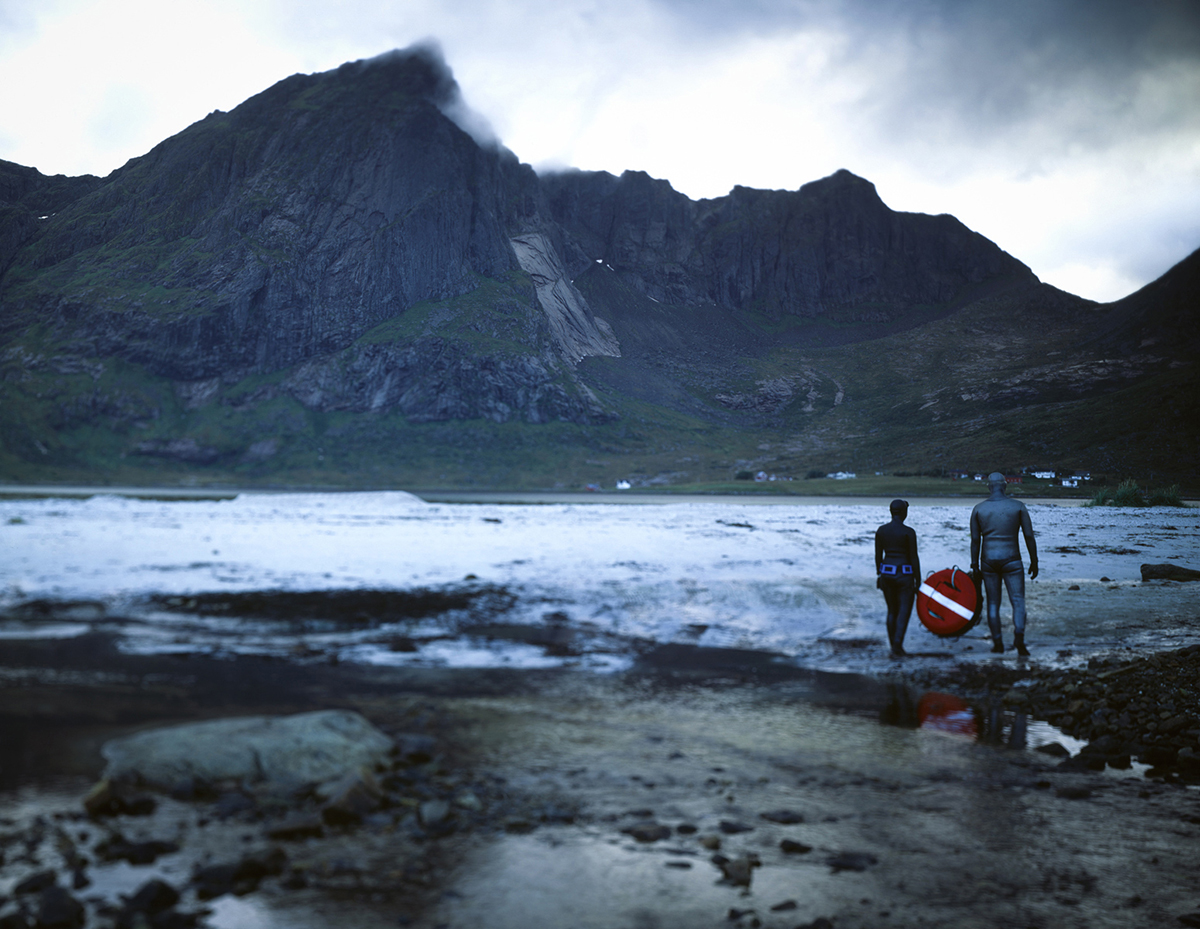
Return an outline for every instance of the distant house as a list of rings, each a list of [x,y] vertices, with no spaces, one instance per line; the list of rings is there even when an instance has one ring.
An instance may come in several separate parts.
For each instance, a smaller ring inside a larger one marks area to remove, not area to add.
[[[1079,479],[1075,478],[1065,478],[1060,482],[1063,487],[1073,488],[1079,486]]]
[[[1052,480],[1056,478],[1056,472],[1051,470],[1047,470],[1043,471],[1035,471],[1030,475],[1035,478],[1046,480]]]
[[[616,483],[616,489],[621,490],[626,490],[631,489],[631,483],[627,480],[621,480]]]
[[[1019,484],[1023,483],[1023,478],[1019,475],[1006,475],[1005,478],[1006,483],[1011,484]]]
[[[840,471],[840,472],[826,474],[828,479],[841,480],[856,479],[856,473]]]
[[[764,471],[758,471],[754,477],[755,482],[766,482],[768,479],[768,474]]]
[[[982,482],[985,476],[981,473],[975,473],[973,480]]]

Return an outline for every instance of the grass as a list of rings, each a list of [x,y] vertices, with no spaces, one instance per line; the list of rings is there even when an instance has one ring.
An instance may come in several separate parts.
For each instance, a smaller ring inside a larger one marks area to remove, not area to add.
[[[1084,506],[1151,507],[1157,506],[1183,507],[1187,505],[1183,500],[1178,485],[1152,490],[1143,490],[1134,479],[1128,479],[1121,482],[1115,491],[1107,488],[1100,489]]]

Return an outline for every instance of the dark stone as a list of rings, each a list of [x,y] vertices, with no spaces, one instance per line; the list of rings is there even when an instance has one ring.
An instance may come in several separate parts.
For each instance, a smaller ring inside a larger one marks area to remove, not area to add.
[[[1075,800],[1090,798],[1092,794],[1091,788],[1075,785],[1069,785],[1056,789],[1056,796],[1064,799]]]
[[[41,892],[35,923],[36,929],[82,929],[85,923],[86,913],[83,904],[73,896],[65,888],[51,887]]]
[[[798,904],[796,900],[790,899],[769,907],[772,912],[781,912],[794,910],[798,908]]]
[[[676,826],[676,832],[681,835],[690,835],[694,834],[698,831],[698,827],[693,824],[688,823],[684,823]]]
[[[415,765],[426,764],[432,760],[436,752],[436,739],[423,734],[400,734],[395,737],[395,754],[398,760],[407,765]]]
[[[786,854],[805,854],[812,851],[814,847],[791,839],[783,839],[780,843],[780,850]]]
[[[737,821],[721,820],[719,824],[719,828],[722,833],[729,835],[742,833],[752,831],[755,827]]]
[[[310,813],[297,813],[268,828],[267,836],[273,840],[292,841],[312,837],[318,837],[324,834],[324,821],[321,815]]]
[[[123,860],[135,865],[151,864],[161,855],[174,853],[180,850],[178,844],[170,841],[151,840],[142,842],[130,842],[118,833],[96,845],[95,852],[101,858],[108,861]]]
[[[1177,757],[1177,750],[1171,747],[1162,745],[1155,745],[1148,748],[1140,754],[1139,759],[1142,763],[1148,764],[1154,766],[1165,766],[1174,763]]]
[[[1180,915],[1176,920],[1182,925],[1188,927],[1200,927],[1200,912],[1195,912],[1193,913]]]
[[[1142,564],[1140,568],[1142,581],[1160,579],[1181,582],[1200,581],[1200,571],[1168,563],[1154,565],[1150,564]]]
[[[653,822],[646,822],[636,824],[623,828],[621,832],[629,835],[639,842],[650,843],[670,838],[672,834],[671,827]]]
[[[180,898],[179,892],[172,886],[166,882],[159,879],[152,879],[141,886],[125,903],[125,909],[130,912],[142,912],[148,914],[155,914],[175,906]]]
[[[0,917],[0,929],[30,929],[31,925],[24,913],[18,912],[11,912]]]
[[[254,891],[265,876],[281,874],[286,864],[287,856],[281,849],[272,849],[257,855],[249,855],[236,863],[210,866],[196,871],[192,879],[197,897],[202,900],[211,899],[229,893],[240,896]]]
[[[13,888],[13,893],[19,896],[28,894],[39,893],[57,884],[57,873],[52,869],[47,869],[35,873],[16,884]]]
[[[756,912],[753,908],[745,909],[730,908],[727,915],[727,920],[734,921],[741,919],[746,916],[752,915]]]
[[[1054,757],[1070,757],[1070,751],[1058,742],[1052,742],[1037,747],[1034,751]]]
[[[790,825],[804,822],[804,816],[797,811],[786,809],[771,811],[760,813],[761,818],[768,821],[780,824]]]
[[[820,917],[808,923],[799,925],[794,929],[834,929],[834,924],[831,919],[824,917]]]
[[[838,873],[846,870],[859,872],[864,871],[869,867],[878,863],[878,859],[870,853],[858,852],[841,852],[826,859],[825,863],[831,867],[833,873]]]

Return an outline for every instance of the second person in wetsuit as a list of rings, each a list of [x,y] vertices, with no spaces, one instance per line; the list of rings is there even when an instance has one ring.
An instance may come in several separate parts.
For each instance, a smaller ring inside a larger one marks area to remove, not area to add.
[[[883,592],[887,607],[887,632],[892,654],[898,656],[906,655],[903,645],[917,590],[919,586],[920,572],[916,533],[912,528],[904,525],[908,510],[908,502],[898,499],[890,504],[891,521],[879,527],[875,535],[875,560],[878,578],[877,587]]]

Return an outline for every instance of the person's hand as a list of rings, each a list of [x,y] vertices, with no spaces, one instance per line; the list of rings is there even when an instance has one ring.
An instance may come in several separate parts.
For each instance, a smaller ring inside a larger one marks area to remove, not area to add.
[[[877,578],[876,588],[883,591],[883,580],[882,576]]]
[[[1030,579],[1036,579],[1039,573],[1039,569],[1037,561],[1031,561],[1029,569],[1029,575]]]

